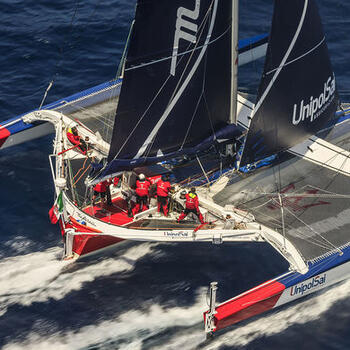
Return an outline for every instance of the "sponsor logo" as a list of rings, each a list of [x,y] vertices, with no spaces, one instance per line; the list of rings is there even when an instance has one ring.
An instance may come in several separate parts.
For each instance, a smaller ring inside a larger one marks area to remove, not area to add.
[[[96,225],[95,223],[88,218],[78,212],[77,215],[80,219],[81,221],[85,221],[85,222],[90,224],[90,225],[95,227]]]
[[[168,231],[164,232],[164,236],[170,237],[173,238],[177,238],[184,237],[184,238],[188,237],[188,233],[183,231],[174,232],[170,231],[171,232]]]
[[[293,212],[304,211],[309,208],[322,205],[329,205],[332,203],[325,201],[321,200],[317,200],[312,196],[307,195],[315,195],[321,192],[319,189],[311,188],[313,187],[308,185],[298,189],[299,194],[294,196],[282,196],[282,206],[287,208],[293,211]],[[272,210],[281,210],[281,204],[278,197],[272,197],[272,202],[266,206]],[[294,182],[284,188],[280,191],[281,195],[295,192],[296,188]]]
[[[200,0],[195,0],[195,10],[190,10],[183,7],[179,7],[177,11],[177,16],[175,32],[172,57],[171,63],[170,74],[174,76],[176,71],[177,57],[180,38],[191,43],[196,43],[197,37],[198,25],[192,22],[197,20],[199,16],[200,4]]]
[[[323,275],[314,276],[310,282],[304,282],[298,285],[296,285],[291,288],[290,295],[292,296],[299,295],[303,295],[303,294],[311,289],[313,289],[326,283],[326,273]]]
[[[312,122],[320,116],[327,108],[331,103],[335,96],[335,78],[333,74],[333,77],[329,77],[327,81],[324,84],[323,92],[317,97],[312,96],[308,99],[306,99],[306,104],[303,99],[299,105],[294,104],[293,115],[292,121],[293,125],[297,125],[301,122],[303,122],[308,119]]]

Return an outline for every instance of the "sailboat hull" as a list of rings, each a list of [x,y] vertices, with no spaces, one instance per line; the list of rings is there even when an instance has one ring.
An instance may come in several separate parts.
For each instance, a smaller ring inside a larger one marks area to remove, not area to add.
[[[220,330],[237,323],[296,300],[308,295],[329,287],[350,277],[350,248],[348,247],[343,250],[343,255],[335,254],[309,265],[309,272],[303,275],[296,272],[289,272],[266,282],[235,297],[217,306],[214,318],[215,327],[212,332]],[[204,319],[205,321],[209,311],[204,313]]]

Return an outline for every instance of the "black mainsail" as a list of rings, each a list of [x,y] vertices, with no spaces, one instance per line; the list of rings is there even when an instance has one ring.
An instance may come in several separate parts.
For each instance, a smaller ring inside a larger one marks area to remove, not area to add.
[[[155,162],[176,154],[191,152],[204,142],[209,144],[215,141],[216,133],[226,126],[230,118],[231,102],[231,66],[233,62],[232,38],[232,5],[231,1],[221,0],[174,0],[170,1],[138,0],[136,10],[135,21],[125,65],[125,70],[108,159],[109,163],[102,173],[103,177],[129,166],[144,164],[150,161]]]
[[[335,84],[335,80],[330,61],[317,5],[315,0],[276,0],[273,19],[264,70],[258,93],[257,101],[246,140],[241,165],[251,163],[292,147],[322,129],[334,115],[338,102]]]

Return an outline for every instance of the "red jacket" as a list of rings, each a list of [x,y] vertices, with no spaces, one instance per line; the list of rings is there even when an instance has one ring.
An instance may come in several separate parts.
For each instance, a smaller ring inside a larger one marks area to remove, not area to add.
[[[113,184],[115,187],[119,184],[120,178],[121,177],[114,177],[113,180]]]
[[[170,182],[168,181],[159,180],[157,183],[157,196],[163,197],[167,197],[171,186]]]
[[[109,187],[109,183],[110,184],[108,180],[106,180],[104,181],[99,183],[95,185],[94,190],[95,191],[101,193],[106,192],[107,188],[108,185]]]
[[[160,179],[161,181],[161,175],[157,175],[155,176],[149,177],[147,180],[152,184],[150,185],[156,184]]]
[[[186,209],[194,210],[199,210],[199,204],[198,197],[197,195],[192,193],[188,193],[187,195],[186,193]]]
[[[81,144],[80,143],[80,139],[79,135],[74,135],[71,131],[71,129],[69,129],[67,133],[67,137],[70,142],[75,145]]]
[[[136,194],[141,197],[147,196],[148,194],[149,189],[150,185],[151,185],[149,181],[146,180],[144,181],[137,180],[136,183]]]

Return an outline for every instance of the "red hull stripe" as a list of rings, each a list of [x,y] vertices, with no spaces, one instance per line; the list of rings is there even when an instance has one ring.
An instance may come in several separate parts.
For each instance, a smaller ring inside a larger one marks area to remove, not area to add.
[[[75,235],[73,243],[73,250],[77,255],[81,256],[103,249],[120,242],[124,240],[123,239],[116,237],[105,235],[100,235],[101,231],[97,230],[93,228],[82,224],[72,217],[70,217],[70,226],[74,227],[78,232],[87,233],[91,233],[91,235]]]
[[[84,225],[80,223],[74,218],[71,215],[70,220],[70,221],[73,227],[77,229],[79,232],[90,233],[101,233],[102,231],[95,229],[86,225]]]
[[[9,130],[5,128],[2,128],[0,124],[0,148],[3,145],[6,140],[11,134]]]
[[[105,235],[88,235],[90,236],[82,235],[75,235],[73,243],[73,251],[80,256],[82,256],[108,247],[123,241],[123,239],[111,236]]]
[[[221,305],[216,308],[217,313],[215,317],[216,330],[222,329],[236,323],[259,314],[273,308],[276,304],[280,296],[285,289],[284,285],[275,281],[269,281],[264,284],[257,287]]]

